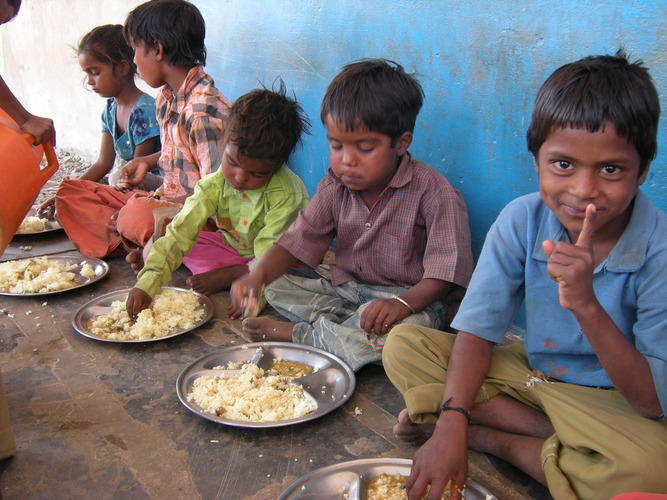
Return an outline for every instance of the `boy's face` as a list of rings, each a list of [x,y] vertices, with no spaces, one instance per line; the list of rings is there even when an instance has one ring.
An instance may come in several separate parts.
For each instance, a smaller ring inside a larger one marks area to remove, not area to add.
[[[638,152],[626,139],[617,135],[614,125],[606,122],[604,130],[592,133],[585,129],[555,128],[539,149],[536,159],[541,197],[567,230],[571,241],[576,242],[583,225],[586,206],[591,203],[597,208],[594,221],[595,239],[602,242],[615,242],[625,229],[630,215],[630,206],[640,185],[644,182],[648,171],[648,165],[640,177],[640,161]]]
[[[229,141],[223,152],[223,156],[221,164],[221,171],[227,182],[234,188],[239,191],[252,190],[261,188],[267,183],[277,168],[268,160],[247,157],[239,154],[237,145]]]
[[[163,58],[160,46],[156,47],[151,47],[143,42],[132,40],[129,42],[134,52],[134,62],[137,67],[137,71],[140,77],[151,87],[156,88],[163,86],[166,82],[162,67]]]
[[[352,130],[346,130],[344,125],[329,114],[325,120],[329,145],[330,165],[332,171],[348,189],[373,197],[381,194],[391,180],[397,169],[400,156],[404,154],[412,139],[412,132],[406,132],[397,139],[396,144],[392,147],[390,137],[382,133],[371,131],[364,125],[360,124]]]

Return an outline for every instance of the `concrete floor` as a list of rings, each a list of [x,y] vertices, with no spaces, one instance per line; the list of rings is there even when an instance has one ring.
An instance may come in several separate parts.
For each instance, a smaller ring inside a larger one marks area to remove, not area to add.
[[[245,430],[212,423],[192,413],[178,402],[174,381],[182,369],[196,359],[213,350],[245,342],[238,334],[241,323],[225,319],[226,292],[212,296],[217,312],[209,323],[190,333],[163,341],[132,345],[99,342],[79,335],[71,326],[71,317],[83,303],[106,292],[133,286],[134,276],[122,259],[111,259],[109,276],[92,286],[51,296],[33,298],[0,297],[1,307],[15,316],[0,315],[0,360],[17,448],[17,456],[0,462],[0,491],[2,499],[142,499],[275,499],[290,483],[314,469],[347,460],[377,457],[411,458],[416,448],[396,440],[390,431],[403,404],[401,396],[388,381],[381,367],[368,365],[357,374],[357,388],[352,398],[341,408],[317,420],[285,428],[262,430]],[[469,474],[503,500],[548,499],[546,490],[514,468],[495,459],[471,451]],[[63,235],[55,235],[35,244],[34,253],[48,245],[66,247]],[[175,274],[173,284],[182,284],[189,273],[182,268]],[[354,415],[357,407],[362,410],[362,415]]]

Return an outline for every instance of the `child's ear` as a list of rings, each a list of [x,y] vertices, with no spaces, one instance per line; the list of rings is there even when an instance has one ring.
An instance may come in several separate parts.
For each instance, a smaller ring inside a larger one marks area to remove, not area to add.
[[[160,61],[164,58],[164,46],[161,42],[157,41],[154,42],[154,47],[153,47],[156,52],[156,58],[159,62]]]
[[[130,65],[128,61],[124,60],[122,60],[116,66],[119,76],[124,77],[126,77],[130,72]]]
[[[397,155],[400,156],[404,154],[407,150],[411,143],[413,138],[413,134],[409,131],[405,131],[400,135],[396,141],[395,147]]]

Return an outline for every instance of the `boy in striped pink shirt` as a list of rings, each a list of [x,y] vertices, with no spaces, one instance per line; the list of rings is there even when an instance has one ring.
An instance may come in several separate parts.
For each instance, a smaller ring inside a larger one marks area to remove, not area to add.
[[[346,66],[328,87],[322,104],[321,118],[327,130],[330,154],[330,168],[315,195],[293,224],[264,255],[251,272],[232,285],[232,304],[254,301],[265,287],[266,301],[290,321],[281,321],[268,317],[246,318],[243,323],[244,332],[253,340],[283,340],[312,345],[336,354],[356,370],[367,363],[380,361],[385,337],[394,324],[406,323],[443,328],[455,310],[472,271],[472,260],[466,207],[461,196],[440,173],[413,158],[408,151],[417,115],[422,104],[423,92],[419,83],[398,64],[384,60],[363,60]],[[307,278],[287,271],[300,261],[321,273],[317,278]],[[336,264],[323,271],[318,265],[335,239]]]

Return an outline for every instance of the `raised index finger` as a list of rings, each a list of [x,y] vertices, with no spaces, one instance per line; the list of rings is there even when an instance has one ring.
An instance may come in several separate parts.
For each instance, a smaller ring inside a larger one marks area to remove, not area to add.
[[[591,248],[595,229],[594,224],[596,212],[596,207],[591,203],[586,206],[585,212],[585,216],[582,227],[576,242],[575,246],[586,248]]]

